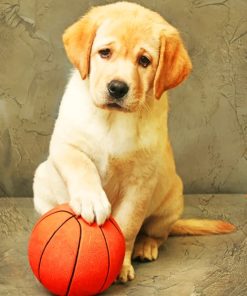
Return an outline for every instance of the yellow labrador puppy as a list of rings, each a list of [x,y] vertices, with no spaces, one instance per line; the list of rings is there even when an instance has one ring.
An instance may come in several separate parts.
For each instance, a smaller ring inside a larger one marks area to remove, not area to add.
[[[235,227],[223,221],[178,220],[183,211],[183,188],[181,180],[176,172],[172,151],[168,137],[167,124],[168,105],[166,91],[182,82],[191,71],[191,61],[176,29],[169,24],[158,14],[133,3],[120,2],[113,4],[93,8],[82,18],[66,30],[63,39],[67,54],[71,62],[75,66],[63,97],[58,118],[56,122],[50,145],[50,153],[48,159],[37,168],[34,180],[34,202],[36,210],[42,214],[59,204],[68,202],[74,211],[90,223],[94,221],[102,225],[111,213],[122,229],[126,240],[126,253],[119,279],[123,282],[134,279],[134,270],[131,263],[131,257],[143,260],[155,260],[158,256],[158,248],[170,233],[185,234],[223,233],[232,231]]]

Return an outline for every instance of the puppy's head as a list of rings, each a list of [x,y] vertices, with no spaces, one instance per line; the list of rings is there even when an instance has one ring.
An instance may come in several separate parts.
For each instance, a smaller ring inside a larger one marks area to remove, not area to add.
[[[183,81],[191,71],[191,62],[177,31],[158,14],[136,4],[122,2],[94,8],[80,20],[67,29],[62,37],[69,60],[79,69],[82,79],[89,78],[90,91],[94,104],[101,108],[113,109],[121,111],[133,112],[138,110],[145,105],[148,99],[153,96],[159,99],[164,91],[174,87]]]

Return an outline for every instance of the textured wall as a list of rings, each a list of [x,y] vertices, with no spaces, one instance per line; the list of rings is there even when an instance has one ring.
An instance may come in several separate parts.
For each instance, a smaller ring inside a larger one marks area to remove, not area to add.
[[[137,2],[158,11],[169,21],[181,31],[194,65],[193,73],[186,83],[171,92],[170,132],[175,152],[178,170],[184,181],[186,192],[247,192],[247,104],[246,100],[247,84],[247,0],[161,0],[151,1],[145,0]],[[70,66],[66,59],[61,40],[61,35],[65,28],[75,20],[92,5],[107,3],[114,1],[50,0],[0,0],[0,196],[12,195],[17,196],[31,195],[31,186],[34,169],[47,156],[48,144]]]

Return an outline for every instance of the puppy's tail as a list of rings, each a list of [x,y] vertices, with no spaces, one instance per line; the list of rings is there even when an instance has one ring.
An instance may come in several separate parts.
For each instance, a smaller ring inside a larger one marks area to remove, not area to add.
[[[215,220],[193,219],[180,219],[174,223],[171,229],[170,235],[198,235],[217,234],[221,234],[234,232],[237,229],[234,225],[224,221],[219,220]]]

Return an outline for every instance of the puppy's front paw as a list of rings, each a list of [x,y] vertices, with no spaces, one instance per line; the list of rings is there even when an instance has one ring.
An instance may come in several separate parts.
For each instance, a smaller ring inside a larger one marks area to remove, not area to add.
[[[92,191],[87,190],[83,191],[83,193],[78,194],[71,197],[70,205],[74,212],[78,215],[80,215],[90,224],[96,221],[98,225],[102,225],[109,217],[111,213],[111,206],[105,193],[103,189],[100,188],[100,189]]]
[[[123,283],[127,283],[125,282],[130,281],[134,279],[135,277],[135,272],[133,266],[130,264],[126,264],[128,265],[123,265],[120,273],[118,277],[118,281],[122,282]]]

